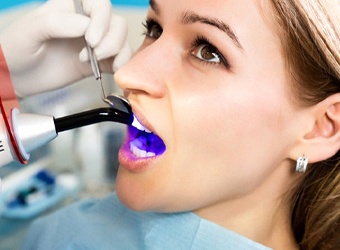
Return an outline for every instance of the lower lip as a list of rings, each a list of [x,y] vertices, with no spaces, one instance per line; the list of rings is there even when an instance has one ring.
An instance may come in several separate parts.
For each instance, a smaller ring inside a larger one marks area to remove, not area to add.
[[[129,141],[125,141],[119,151],[118,158],[120,165],[130,172],[136,173],[144,171],[151,166],[151,162],[155,161],[159,156],[150,157],[142,158],[136,157],[130,150],[130,145]]]

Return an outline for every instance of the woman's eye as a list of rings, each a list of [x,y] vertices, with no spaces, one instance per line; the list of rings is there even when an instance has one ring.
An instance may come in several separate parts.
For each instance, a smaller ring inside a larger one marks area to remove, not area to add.
[[[228,68],[230,67],[228,62],[227,61],[215,46],[214,46],[209,42],[207,38],[203,37],[197,37],[193,43],[192,45],[191,54],[196,58],[202,61],[202,62],[216,64],[222,64]]]
[[[146,20],[144,24],[143,22],[143,26],[145,27],[146,31],[144,33],[145,36],[155,39],[157,39],[162,35],[163,31],[162,27],[155,21],[153,20]]]
[[[211,62],[216,63],[221,63],[221,60],[219,55],[216,51],[215,49],[208,45],[201,45],[197,47],[196,50],[192,51],[192,54],[198,58],[202,60]]]

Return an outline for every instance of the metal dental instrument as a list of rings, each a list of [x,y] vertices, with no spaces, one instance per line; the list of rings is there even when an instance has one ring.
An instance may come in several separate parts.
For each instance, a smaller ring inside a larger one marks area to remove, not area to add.
[[[106,97],[102,81],[101,73],[99,67],[98,62],[93,50],[88,43],[85,38],[84,38],[86,46],[90,61],[93,72],[96,79],[97,80],[99,80],[101,88],[102,96],[102,100],[106,103],[111,107],[113,105],[111,101],[107,98]],[[81,0],[74,0],[74,4],[76,11],[78,14],[85,15],[85,13],[84,13]]]

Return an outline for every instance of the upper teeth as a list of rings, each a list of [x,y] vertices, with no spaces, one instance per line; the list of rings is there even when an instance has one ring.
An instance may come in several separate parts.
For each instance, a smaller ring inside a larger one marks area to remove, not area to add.
[[[140,123],[135,116],[132,124],[132,126],[138,129],[139,130],[144,131],[148,133],[149,133],[153,132],[151,131],[146,128],[141,124]]]

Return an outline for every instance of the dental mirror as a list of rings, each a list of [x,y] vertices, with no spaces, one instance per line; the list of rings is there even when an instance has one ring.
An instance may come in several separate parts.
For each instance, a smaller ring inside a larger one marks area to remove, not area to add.
[[[126,98],[122,96],[117,94],[112,93],[106,97],[104,101],[112,108],[118,109],[124,112],[128,113],[132,113],[132,110],[129,102]]]

